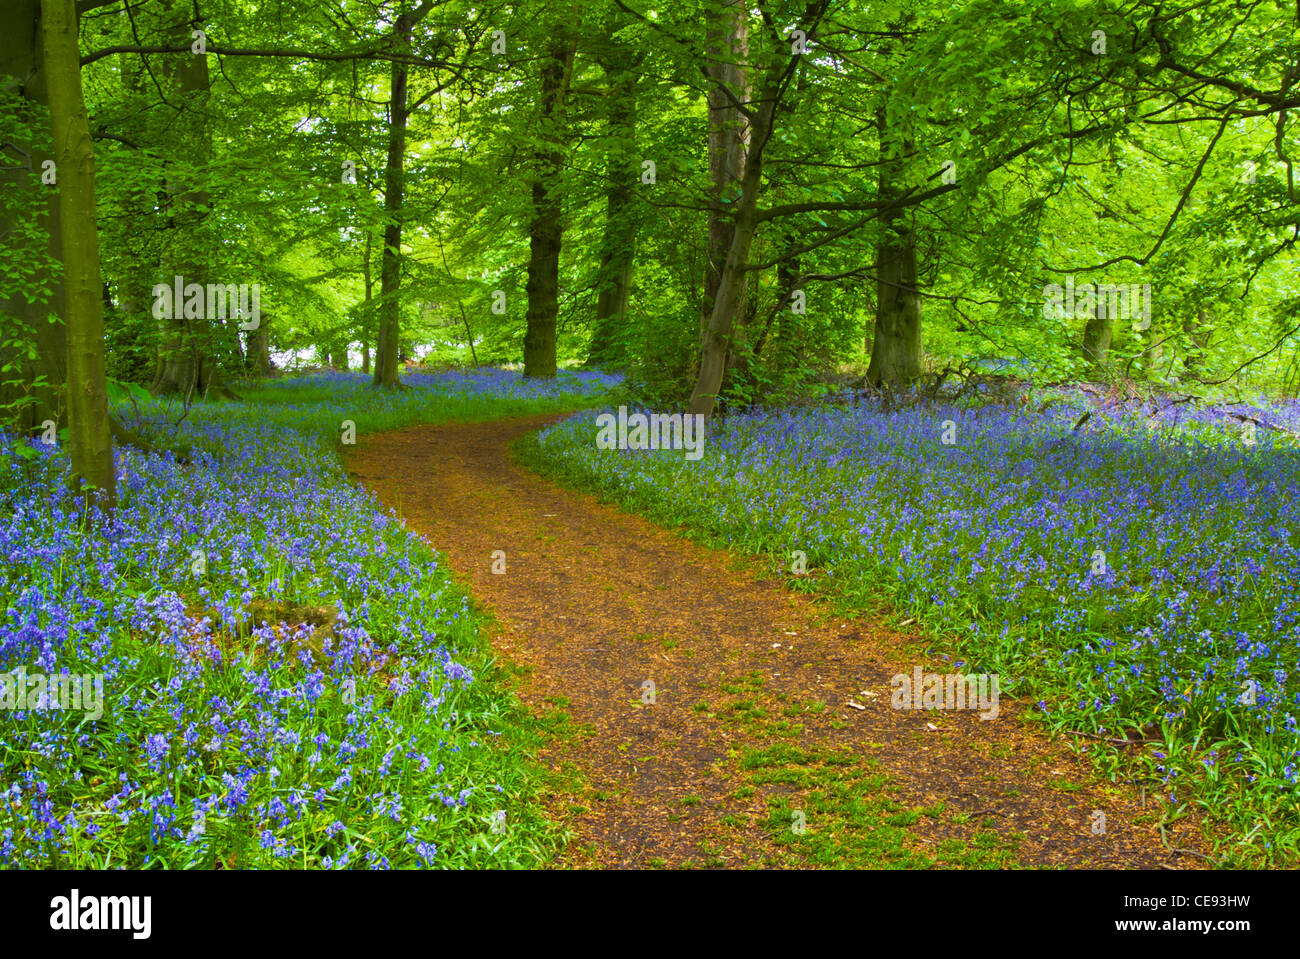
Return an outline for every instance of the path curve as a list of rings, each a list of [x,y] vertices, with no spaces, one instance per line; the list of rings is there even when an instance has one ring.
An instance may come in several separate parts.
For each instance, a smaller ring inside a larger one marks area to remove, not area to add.
[[[548,816],[567,823],[578,835],[559,865],[628,866],[805,866],[798,847],[774,841],[768,798],[795,795],[789,782],[754,783],[739,761],[773,745],[844,756],[888,777],[887,791],[901,809],[942,806],[943,815],[925,816],[907,827],[907,848],[929,856],[955,839],[970,844],[980,826],[1017,837],[1015,861],[1022,865],[1104,868],[1198,868],[1206,861],[1162,844],[1153,797],[1098,781],[1089,762],[1015,718],[1020,710],[1003,698],[1000,719],[984,722],[973,712],[895,710],[890,703],[890,677],[921,664],[944,673],[943,663],[920,660],[918,641],[862,618],[847,620],[818,599],[789,591],[756,561],[700,546],[666,529],[538,477],[510,459],[510,443],[558,418],[542,416],[479,423],[418,426],[364,437],[346,458],[349,471],[446,557],[452,570],[499,622],[491,641],[502,657],[531,669],[518,694],[539,714],[560,702],[584,735],[558,738],[539,758],[557,768],[572,763],[589,784],[581,794],[548,796]],[[1186,820],[1167,830],[1170,846],[1206,850]],[[1105,811],[1105,833],[1094,835],[1092,811]],[[492,572],[495,550],[506,553],[506,574]]]

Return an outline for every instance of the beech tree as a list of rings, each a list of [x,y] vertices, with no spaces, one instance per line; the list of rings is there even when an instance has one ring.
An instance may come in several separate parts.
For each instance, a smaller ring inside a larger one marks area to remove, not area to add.
[[[5,370],[0,395],[6,407],[16,410],[15,425],[30,432],[48,420],[65,424],[66,338],[62,320],[63,294],[60,212],[55,157],[51,151],[47,121],[49,106],[49,74],[41,35],[40,0],[15,0],[0,7],[0,85],[14,107],[15,137],[3,145],[0,173],[5,192],[0,209],[0,235],[11,254],[7,271],[6,293],[0,308],[14,322],[14,332],[0,347]]]
[[[60,249],[64,270],[64,314],[67,342],[67,384],[69,452],[73,479],[96,492],[99,503],[111,507],[116,497],[116,480],[107,404],[107,390],[103,344],[103,310],[94,178],[94,157],[80,74],[77,15],[74,0],[41,0],[41,36],[45,62],[58,184]]]
[[[391,66],[388,130],[388,146],[384,184],[385,223],[381,256],[379,321],[374,376],[374,385],[390,388],[397,386],[397,378],[400,326],[401,248],[403,228],[403,205],[405,193],[405,158],[408,115],[408,67],[401,59],[393,59]],[[433,6],[433,0],[422,0],[418,7],[398,14],[392,34],[396,53],[410,53],[413,27],[426,17]]]
[[[557,25],[557,34],[547,45],[540,69],[540,96],[538,116],[538,146],[534,149],[531,187],[532,211],[529,226],[529,255],[526,290],[527,300],[527,325],[524,340],[524,375],[528,377],[553,377],[556,372],[556,318],[558,310],[559,259],[563,240],[563,199],[559,180],[564,156],[562,142],[575,53],[575,41],[566,38]]]

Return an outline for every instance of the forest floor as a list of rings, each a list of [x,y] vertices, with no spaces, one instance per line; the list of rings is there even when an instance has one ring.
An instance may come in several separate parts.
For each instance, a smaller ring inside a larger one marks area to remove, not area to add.
[[[512,442],[558,418],[550,415],[481,423],[418,426],[366,436],[346,458],[349,471],[446,557],[453,572],[495,621],[492,644],[517,677],[517,694],[548,731],[537,759],[547,774],[547,817],[571,830],[574,838],[556,865],[633,868],[814,866],[889,867],[1205,868],[1210,850],[1193,818],[1162,824],[1164,797],[1106,781],[1072,745],[1019,718],[1026,705],[1002,697],[998,719],[984,722],[977,711],[893,709],[889,677],[915,668],[949,673],[951,665],[926,652],[924,641],[788,589],[755,559],[699,545],[674,532],[538,477],[511,460]],[[496,550],[505,551],[505,573],[492,572]]]

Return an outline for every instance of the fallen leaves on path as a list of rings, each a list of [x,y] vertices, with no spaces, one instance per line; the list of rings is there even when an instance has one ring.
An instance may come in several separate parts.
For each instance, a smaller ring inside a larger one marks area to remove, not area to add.
[[[491,641],[503,657],[528,671],[519,695],[539,715],[563,703],[575,733],[555,739],[538,759],[554,769],[576,768],[586,786],[548,797],[548,814],[578,835],[561,865],[617,866],[994,865],[1111,868],[1201,867],[1204,860],[1172,851],[1160,840],[1158,804],[1131,788],[1100,782],[1090,763],[1020,720],[1018,707],[1004,700],[997,720],[982,721],[974,710],[935,712],[892,708],[890,678],[920,665],[942,673],[944,665],[919,659],[917,639],[863,619],[848,622],[821,600],[790,591],[756,561],[714,550],[532,474],[510,459],[510,443],[554,418],[535,417],[485,423],[420,426],[366,437],[347,459],[354,476],[448,557],[449,565],[500,624]],[[1169,846],[1205,850],[1197,830],[1185,819],[1166,827]],[[506,573],[493,574],[493,553],[506,552]],[[1094,833],[1095,812],[1104,811],[1104,832]]]

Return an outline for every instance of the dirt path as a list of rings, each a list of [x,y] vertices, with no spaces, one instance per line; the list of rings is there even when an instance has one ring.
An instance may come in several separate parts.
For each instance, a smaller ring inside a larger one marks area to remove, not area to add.
[[[560,705],[578,732],[558,738],[540,757],[555,768],[576,767],[587,786],[548,797],[548,814],[577,831],[562,865],[646,866],[897,865],[1036,865],[1105,868],[1200,868],[1205,860],[1165,848],[1158,830],[1159,802],[1132,789],[1098,782],[1090,763],[1016,719],[1020,708],[1003,697],[999,719],[982,722],[975,711],[897,710],[890,705],[890,678],[919,664],[940,673],[954,671],[942,661],[921,659],[917,638],[892,633],[864,619],[846,620],[821,601],[791,592],[754,561],[698,546],[672,532],[539,478],[510,461],[509,443],[555,418],[538,417],[477,424],[414,427],[364,438],[348,459],[349,470],[447,557],[453,570],[500,622],[493,643],[505,659],[530,669],[519,694],[537,713]],[[1207,851],[1185,820],[1167,828],[1169,845]],[[495,550],[506,553],[506,573],[492,573]],[[1094,835],[1095,810],[1105,813],[1105,831]]]

